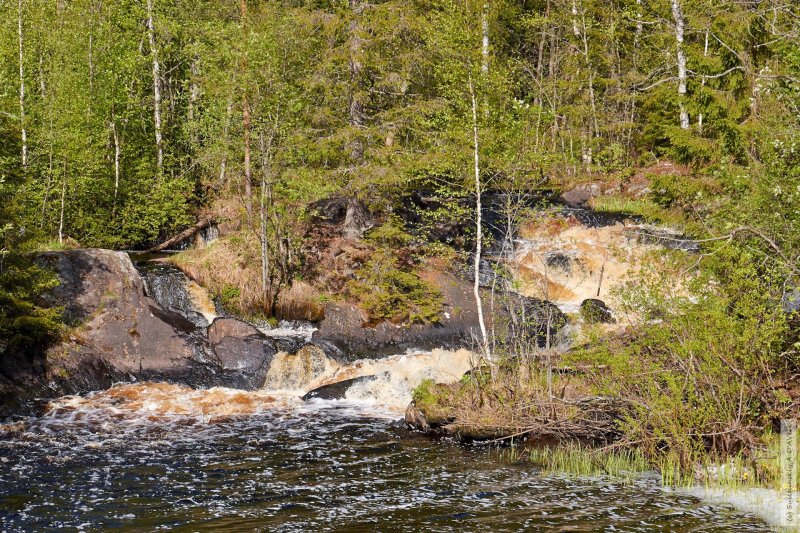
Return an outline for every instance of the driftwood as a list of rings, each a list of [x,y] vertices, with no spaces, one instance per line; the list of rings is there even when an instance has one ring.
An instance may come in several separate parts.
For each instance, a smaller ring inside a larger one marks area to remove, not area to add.
[[[176,244],[189,238],[211,225],[213,221],[211,218],[198,221],[195,225],[190,227],[176,235],[166,240],[160,244],[144,251],[147,253],[153,253],[163,251]]]

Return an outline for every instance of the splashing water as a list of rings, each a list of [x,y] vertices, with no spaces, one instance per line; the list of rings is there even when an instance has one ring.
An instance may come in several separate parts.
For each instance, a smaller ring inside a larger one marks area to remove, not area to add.
[[[657,480],[646,476],[627,486],[609,478],[577,479],[541,475],[528,464],[511,464],[487,448],[433,442],[396,424],[397,409],[406,406],[413,386],[427,378],[440,381],[457,380],[474,363],[471,352],[437,350],[341,365],[329,360],[294,383],[296,390],[243,391],[221,388],[202,390],[164,383],[119,384],[109,390],[54,400],[44,416],[0,426],[0,531],[93,530],[152,531],[166,529],[205,531],[415,531],[623,530],[628,531],[761,531],[765,525],[753,516],[740,514],[725,506],[705,504],[691,496],[662,490]],[[310,387],[366,375],[379,377],[353,385],[342,400],[301,402],[299,395]],[[284,369],[273,384],[288,385],[278,379],[308,365],[313,356],[284,356]]]

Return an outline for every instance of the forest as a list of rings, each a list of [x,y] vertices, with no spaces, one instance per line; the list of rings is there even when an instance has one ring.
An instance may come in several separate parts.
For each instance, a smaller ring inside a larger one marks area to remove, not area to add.
[[[779,420],[798,412],[800,260],[800,4],[785,0],[292,0],[222,2],[215,0],[2,0],[0,14],[0,353],[37,348],[65,334],[60,312],[40,298],[58,282],[32,259],[40,251],[82,248],[147,251],[188,228],[218,225],[223,235],[212,247],[182,253],[173,261],[238,315],[274,322],[282,318],[319,320],[328,301],[357,302],[369,323],[422,324],[438,321],[443,302],[426,275],[428,265],[474,264],[476,303],[482,246],[492,247],[492,236],[481,224],[481,200],[495,193],[518,200],[506,214],[511,228],[533,219],[548,199],[572,190],[604,190],[590,199],[588,207],[674,228],[698,247],[694,255],[653,257],[637,267],[637,278],[619,298],[645,324],[614,332],[588,328],[559,364],[568,369],[583,368],[582,386],[626,403],[614,429],[625,446],[634,446],[660,466],[686,471],[702,457],[740,455],[750,461],[779,428]],[[516,425],[529,433],[540,427],[539,417],[518,410],[553,396],[553,379],[571,381],[571,375],[546,376],[523,378],[519,366],[544,364],[545,352],[489,340],[483,322],[481,348],[493,369],[491,384],[478,381],[467,394],[428,382],[414,393],[418,406],[455,412],[444,417],[460,429]],[[322,259],[320,235],[309,229],[335,199],[342,199],[356,244],[340,246],[348,266],[341,272]],[[442,205],[412,226],[402,214],[410,198],[425,193]],[[624,192],[642,181],[647,190],[635,196]],[[679,170],[658,174],[659,164]],[[372,222],[351,221],[366,212]]]

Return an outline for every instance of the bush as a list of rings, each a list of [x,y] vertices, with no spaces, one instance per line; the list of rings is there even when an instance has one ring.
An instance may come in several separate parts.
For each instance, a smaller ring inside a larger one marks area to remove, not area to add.
[[[637,286],[623,294],[627,313],[635,314],[647,322],[641,327],[572,354],[570,363],[588,368],[587,377],[600,394],[619,398],[628,406],[619,427],[626,440],[636,444],[655,461],[668,458],[685,470],[709,455],[720,457],[753,451],[770,419],[780,409],[771,384],[773,375],[784,363],[781,355],[787,332],[786,319],[763,276],[759,276],[748,253],[730,245],[720,246],[702,275],[678,292],[665,269],[644,275]]]
[[[22,256],[12,253],[0,254],[0,356],[17,351],[32,351],[43,347],[60,333],[62,328],[60,308],[49,308],[35,302],[43,292],[56,286],[58,281],[54,274],[35,265]]]
[[[430,323],[438,321],[444,305],[444,300],[439,290],[423,280],[414,272],[405,271],[399,268],[397,258],[388,250],[378,250],[367,264],[356,272],[356,277],[345,286],[345,290],[350,296],[356,298],[369,315],[371,322],[376,323],[383,320],[387,320],[397,323]]]

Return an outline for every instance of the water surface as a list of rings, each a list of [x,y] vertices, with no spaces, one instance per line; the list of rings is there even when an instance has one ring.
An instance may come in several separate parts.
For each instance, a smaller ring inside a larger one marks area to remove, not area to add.
[[[136,385],[84,398],[57,401],[49,415],[0,429],[0,531],[86,530],[267,531],[693,531],[763,531],[768,529],[758,518],[660,489],[656,480],[646,477],[628,486],[608,479],[574,479],[542,475],[529,465],[508,463],[486,448],[434,442],[396,427],[397,414],[366,403],[324,402],[309,404],[263,392],[247,393],[218,389],[210,393],[168,386]]]

